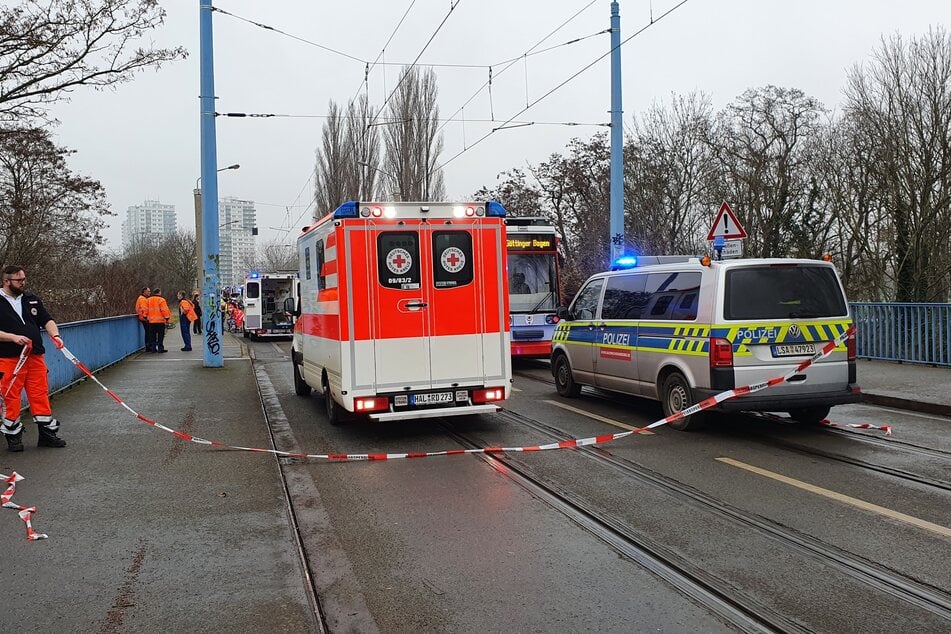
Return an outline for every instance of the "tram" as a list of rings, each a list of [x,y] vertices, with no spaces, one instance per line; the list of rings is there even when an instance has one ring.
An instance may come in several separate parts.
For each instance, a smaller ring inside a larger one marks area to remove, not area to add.
[[[507,222],[507,258],[511,338],[511,353],[513,358],[546,358],[550,357],[552,336],[559,319],[555,312],[561,301],[559,256],[558,250],[561,237],[548,219],[536,217],[508,217]]]

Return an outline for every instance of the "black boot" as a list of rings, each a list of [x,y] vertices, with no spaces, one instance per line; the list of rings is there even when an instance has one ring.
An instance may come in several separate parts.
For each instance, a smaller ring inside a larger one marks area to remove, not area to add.
[[[7,442],[7,448],[9,452],[22,452],[24,449],[22,442],[22,430],[21,432],[11,435],[4,434]]]
[[[59,425],[58,420],[54,419],[48,423],[37,423],[39,434],[37,447],[48,447],[61,448],[66,446],[66,441],[57,436],[57,432]],[[52,430],[49,426],[53,426]]]

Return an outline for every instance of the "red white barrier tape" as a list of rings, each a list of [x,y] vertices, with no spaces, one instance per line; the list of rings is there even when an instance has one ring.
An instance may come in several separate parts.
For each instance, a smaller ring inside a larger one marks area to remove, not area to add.
[[[785,375],[752,385],[739,387],[717,394],[674,414],[638,429],[593,437],[567,440],[541,445],[517,447],[493,447],[473,449],[456,449],[432,452],[385,453],[367,454],[312,454],[289,452],[271,449],[255,448],[230,445],[193,436],[167,427],[140,414],[130,407],[104,385],[65,346],[60,350],[72,363],[97,384],[114,400],[141,421],[190,442],[225,449],[272,454],[283,457],[306,458],[334,461],[372,461],[469,454],[487,454],[513,452],[529,452],[562,449],[610,442],[670,423],[700,411],[708,409],[724,401],[769,388],[784,382],[793,376],[801,373],[820,359],[830,354],[855,331],[853,326]]]
[[[28,342],[21,351],[20,356],[5,390],[0,400],[0,419],[5,418],[6,412],[5,401],[8,394],[13,385],[17,375],[25,364],[32,349],[32,342]]]
[[[882,430],[886,436],[892,436],[892,427],[888,425],[882,426],[873,425],[868,423],[858,424],[837,423],[829,421],[827,418],[819,422],[821,425],[829,427],[863,429]]]
[[[48,535],[36,532],[31,525],[32,514],[36,512],[36,507],[25,507],[12,502],[12,498],[15,492],[17,482],[22,481],[24,477],[13,471],[9,476],[0,474],[0,480],[8,484],[7,488],[0,496],[0,500],[3,508],[9,508],[17,510],[20,518],[26,525],[27,529],[27,540],[32,541],[44,539],[48,539]]]

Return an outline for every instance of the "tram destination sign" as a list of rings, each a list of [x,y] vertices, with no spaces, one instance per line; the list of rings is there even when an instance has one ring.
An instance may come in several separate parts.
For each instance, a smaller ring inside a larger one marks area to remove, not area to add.
[[[550,235],[536,234],[520,234],[509,234],[507,237],[507,242],[506,246],[508,251],[551,251],[555,249],[555,245],[554,236]]]

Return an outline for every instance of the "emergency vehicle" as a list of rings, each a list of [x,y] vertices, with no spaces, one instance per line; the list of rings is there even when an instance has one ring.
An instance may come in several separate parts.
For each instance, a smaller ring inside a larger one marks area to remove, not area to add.
[[[498,202],[440,203],[415,202],[371,203],[350,201],[305,229],[298,239],[301,310],[294,331],[292,362],[296,394],[307,397],[313,388],[322,392],[329,421],[335,425],[354,412],[381,421],[494,412],[511,391],[511,373],[507,283],[505,272],[505,210]]]
[[[272,337],[290,337],[293,333],[293,318],[296,311],[299,292],[299,285],[296,272],[261,273],[253,271],[244,281],[244,313],[243,333],[245,338]]]
[[[658,261],[683,260],[595,274],[582,286],[569,308],[560,307],[561,320],[555,332],[551,360],[557,391],[564,396],[578,396],[583,384],[661,401],[666,417],[722,391],[782,376],[849,330],[853,323],[843,288],[833,265],[825,261],[800,259],[746,259],[719,261],[668,255]],[[817,423],[828,415],[831,405],[861,401],[861,394],[856,382],[856,353],[854,332],[827,357],[817,361],[808,371],[765,391],[719,403],[720,410],[783,411],[802,423]],[[706,411],[669,424],[676,429],[692,429],[702,424]]]
[[[546,218],[530,217],[508,217],[507,222],[507,262],[508,266],[510,318],[513,357],[536,358],[549,358],[551,350],[551,341],[558,319],[556,309],[561,302],[558,247],[561,239],[555,227]]]

